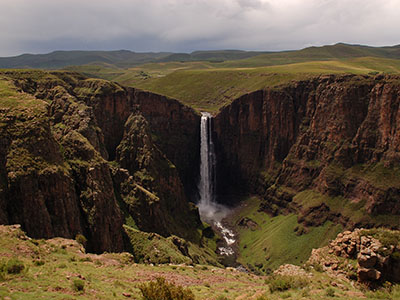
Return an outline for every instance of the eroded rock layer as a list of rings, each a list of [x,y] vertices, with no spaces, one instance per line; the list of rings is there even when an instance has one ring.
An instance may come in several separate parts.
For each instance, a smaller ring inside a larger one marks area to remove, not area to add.
[[[238,187],[242,190],[259,194],[264,198],[263,209],[268,212],[274,214],[285,209],[300,211],[299,221],[309,225],[319,225],[328,219],[341,222],[347,226],[381,224],[395,227],[399,226],[399,216],[386,218],[379,215],[400,215],[400,154],[399,150],[400,144],[400,78],[395,76],[378,76],[374,77],[349,75],[319,77],[309,80],[293,82],[284,86],[244,95],[225,108],[215,117],[214,126],[218,166],[218,186],[220,194],[229,194],[232,187]]]
[[[190,205],[181,178],[185,177],[188,186],[194,186],[195,176],[187,176],[193,170],[188,167],[198,162],[198,138],[199,116],[192,110],[171,99],[123,87],[103,80],[89,79],[77,74],[65,72],[12,71],[2,73],[2,83],[7,89],[2,96],[0,115],[0,204],[1,208],[0,222],[4,224],[19,223],[30,236],[47,238],[57,236],[73,238],[78,234],[84,234],[88,240],[88,250],[97,252],[125,250],[122,224],[127,222],[131,226],[165,235],[175,234],[191,240],[198,240],[196,228],[200,223],[197,210]],[[153,114],[152,109],[158,112]]]

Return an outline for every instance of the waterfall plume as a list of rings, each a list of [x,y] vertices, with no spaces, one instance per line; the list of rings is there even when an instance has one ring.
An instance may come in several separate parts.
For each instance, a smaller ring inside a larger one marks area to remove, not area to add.
[[[200,198],[198,205],[201,217],[206,221],[209,222],[219,221],[226,216],[228,209],[222,205],[218,204],[215,199],[216,185],[216,158],[214,146],[212,139],[212,115],[206,112],[202,112],[200,128],[200,178],[198,186]]]

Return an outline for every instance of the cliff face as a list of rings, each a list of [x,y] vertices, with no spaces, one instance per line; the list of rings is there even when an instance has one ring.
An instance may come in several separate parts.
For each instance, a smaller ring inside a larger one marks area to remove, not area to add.
[[[134,220],[132,226],[166,235],[175,234],[193,239],[197,238],[196,226],[200,224],[198,213],[189,204],[180,177],[185,172],[183,168],[175,167],[164,153],[169,147],[159,147],[151,137],[159,132],[172,132],[178,136],[179,127],[159,127],[152,120],[146,121],[140,112],[141,102],[147,101],[146,114],[153,105],[156,110],[161,103],[170,101],[157,95],[139,96],[140,92],[101,80],[89,80],[76,74],[59,72],[22,71],[18,72],[5,72],[1,81],[7,88],[8,99],[1,97],[0,106],[1,121],[0,126],[0,221],[4,224],[19,223],[29,235],[37,238],[59,236],[72,238],[80,232],[88,238],[89,251],[120,251],[125,249],[122,225],[129,220]],[[166,104],[158,118],[168,119],[170,115],[175,113],[185,121],[186,116],[190,122],[196,122],[197,114],[171,100],[171,105]],[[170,141],[169,146],[181,149],[186,146],[187,140],[197,140],[196,131],[181,130],[186,134],[179,140]],[[181,162],[188,158],[174,157],[177,165],[184,166]],[[175,217],[183,216],[181,220]]]
[[[283,207],[300,211],[302,221],[313,223],[313,210],[328,210],[324,214],[343,221],[350,221],[349,226],[376,222],[396,227],[400,224],[395,219],[383,220],[375,217],[382,214],[393,215],[400,215],[399,146],[399,134],[397,130],[400,120],[399,110],[400,96],[400,78],[392,76],[366,77],[349,75],[347,76],[325,76],[305,81],[295,82],[279,88],[260,91],[243,96],[221,111],[214,120],[215,136],[217,148],[220,193],[228,193],[227,188],[233,184],[237,186],[241,183],[242,189],[260,194],[264,199],[264,210],[274,213]],[[351,212],[358,212],[356,217]]]
[[[199,172],[200,158],[200,115],[190,108],[183,105],[177,101],[147,92],[139,91],[135,91],[134,98],[135,103],[140,107],[140,112],[148,121],[151,130],[153,134],[153,140],[159,148],[174,165],[176,166],[183,183],[188,196],[193,196],[197,188],[196,186]]]

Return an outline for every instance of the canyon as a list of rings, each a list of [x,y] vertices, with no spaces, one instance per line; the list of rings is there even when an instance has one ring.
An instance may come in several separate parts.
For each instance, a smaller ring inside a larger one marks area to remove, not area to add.
[[[88,239],[87,250],[98,253],[106,251],[130,251],[132,246],[131,229],[158,234],[162,238],[175,237],[174,245],[193,260],[200,259],[187,253],[182,238],[205,250],[207,238],[213,235],[201,219],[195,204],[199,197],[197,186],[200,170],[200,113],[176,100],[100,79],[89,79],[77,73],[60,71],[1,71],[1,79],[9,90],[5,101],[0,105],[0,223],[5,224],[20,224],[29,236],[36,238],[66,237],[72,238],[81,233]],[[322,75],[305,80],[299,80],[243,95],[224,107],[212,117],[211,126],[216,158],[216,200],[230,207],[238,203],[243,195],[256,195],[261,199],[259,210],[272,216],[293,213],[305,228],[323,225],[327,220],[349,228],[383,226],[395,229],[400,228],[400,171],[399,164],[400,130],[400,76]]]
[[[400,212],[399,151],[399,76],[322,75],[311,80],[297,81],[276,88],[259,91],[242,96],[221,110],[214,120],[214,135],[217,157],[217,185],[219,194],[246,193],[258,194],[263,200],[260,208],[273,216],[288,210],[299,212],[299,221],[307,225],[320,225],[329,219],[349,227],[383,225],[398,229]]]

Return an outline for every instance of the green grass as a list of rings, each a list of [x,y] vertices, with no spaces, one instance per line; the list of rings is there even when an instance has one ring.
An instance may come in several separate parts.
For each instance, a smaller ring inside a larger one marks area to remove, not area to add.
[[[394,285],[390,290],[385,288],[375,291],[367,291],[354,284],[338,277],[334,278],[322,272],[311,271],[312,277],[308,279],[284,276],[274,276],[268,277],[239,272],[234,270],[202,265],[159,265],[139,264],[133,263],[133,257],[126,253],[106,253],[99,255],[80,253],[80,247],[76,241],[58,238],[49,240],[30,240],[18,229],[13,229],[7,226],[0,226],[0,261],[13,261],[12,266],[17,261],[25,266],[21,272],[6,274],[1,278],[0,293],[0,298],[16,300],[35,299],[142,299],[140,287],[156,278],[165,278],[167,282],[189,289],[194,295],[195,299],[265,299],[327,299],[327,289],[331,286],[333,281],[337,283],[337,287],[332,288],[336,299],[362,299],[366,296],[371,299],[391,299],[396,299],[400,292],[398,285]]]
[[[209,299],[219,295],[226,295],[225,289],[229,289],[229,296],[230,300],[246,293],[249,297],[258,292],[263,292],[267,290],[263,278],[247,274],[210,266],[206,268],[202,265],[157,265],[135,264],[132,257],[125,253],[118,254],[106,253],[101,255],[83,254],[79,251],[79,247],[74,240],[54,239],[49,241],[20,239],[23,235],[17,230],[12,231],[1,225],[0,230],[0,261],[12,255],[16,256],[24,264],[25,268],[21,273],[7,274],[1,283],[0,297],[9,297],[13,299],[31,299],[35,298],[54,299],[127,299],[122,293],[129,294],[135,299],[141,299],[139,285],[150,281],[157,277],[163,277],[170,282],[176,282],[191,289],[195,295],[196,299]],[[35,263],[39,258],[42,263]]]
[[[349,169],[345,171],[345,176],[354,177],[358,177],[363,179],[367,181],[374,186],[378,188],[387,189],[392,187],[396,188],[400,188],[400,167],[396,165],[388,167],[384,166],[383,162],[380,162],[376,164],[366,165],[356,165]]]
[[[352,201],[341,196],[335,197],[331,197],[310,189],[297,193],[293,200],[296,204],[301,205],[302,209],[320,206],[323,203],[328,206],[331,213],[336,214],[340,214],[355,224],[360,224],[363,226],[369,225],[380,226],[399,226],[399,215],[370,215],[365,209],[366,199],[361,199],[358,201]]]
[[[30,111],[35,113],[44,109],[45,109],[46,102],[41,100],[37,99],[30,94],[22,93],[16,88],[9,78],[4,77],[0,75],[0,108],[15,109],[21,109]]]
[[[269,269],[274,269],[284,263],[301,264],[306,262],[313,248],[317,248],[324,245],[331,239],[335,237],[342,229],[340,225],[335,225],[330,222],[326,222],[323,226],[310,228],[307,233],[300,235],[296,235],[295,229],[298,225],[297,220],[297,216],[293,214],[271,217],[264,213],[258,211],[259,203],[259,199],[253,198],[245,202],[247,206],[235,219],[238,221],[243,217],[249,217],[259,225],[259,229],[253,230],[246,228],[238,228],[240,253],[238,261],[245,265],[251,264],[253,266],[262,264],[260,271],[265,272]]]
[[[263,56],[256,56],[247,60],[238,60],[221,63],[214,63],[205,61],[199,62],[173,62],[145,64],[134,68],[122,69],[88,66],[69,67],[69,69],[81,72],[89,76],[100,77],[118,82],[124,85],[135,87],[174,98],[200,111],[217,112],[221,107],[230,103],[233,99],[254,91],[287,83],[293,80],[305,79],[322,74],[341,74],[345,73],[358,74],[367,74],[379,72],[400,73],[400,60],[377,57],[363,57],[335,59],[321,57],[320,61],[309,57],[291,60],[284,59],[265,63]],[[240,65],[245,61],[253,61],[249,64]]]

